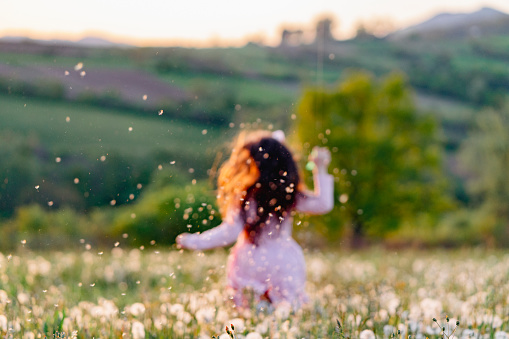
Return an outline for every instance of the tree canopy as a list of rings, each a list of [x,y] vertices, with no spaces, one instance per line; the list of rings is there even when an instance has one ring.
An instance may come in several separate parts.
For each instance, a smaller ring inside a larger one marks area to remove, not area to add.
[[[418,113],[414,105],[411,91],[407,86],[402,76],[394,74],[379,82],[367,73],[358,73],[350,76],[333,90],[318,88],[306,90],[298,108],[297,128],[298,134],[305,147],[326,146],[332,150],[331,168],[336,178],[336,207],[327,225],[331,232],[349,230],[355,237],[384,235],[405,223],[415,222],[419,218],[436,216],[450,206],[445,182],[441,177],[441,148],[437,138],[436,124],[431,117]]]

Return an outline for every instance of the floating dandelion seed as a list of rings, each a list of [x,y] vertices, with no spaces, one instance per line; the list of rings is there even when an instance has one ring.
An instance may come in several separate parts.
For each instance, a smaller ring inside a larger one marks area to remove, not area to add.
[[[37,186],[36,184],[35,189],[38,190],[40,186],[38,184]]]
[[[349,198],[348,194],[344,193],[345,194],[341,194],[339,198],[339,201],[344,204],[345,203],[347,202]]]
[[[69,75],[69,71],[66,70],[64,73],[65,76],[68,76]]]
[[[80,75],[81,77],[85,77],[86,73],[85,71],[81,71]]]
[[[56,163],[60,163],[61,162],[61,158],[60,157],[56,157],[55,160]]]
[[[135,197],[134,194],[130,194],[129,197],[130,200],[134,200]]]
[[[110,203],[111,206],[115,206],[116,204],[116,200],[111,200]]]
[[[137,189],[141,189],[142,188],[142,184],[140,183],[137,184]]]
[[[165,112],[162,110],[163,109],[159,110],[158,115],[161,115]]]
[[[91,283],[90,286],[93,287],[95,286],[95,283]]]
[[[128,130],[130,133],[133,129],[133,127],[129,127]]]
[[[175,161],[171,161],[170,163],[171,165],[175,164]]]
[[[70,122],[70,118],[68,115],[66,118],[66,122]]]
[[[23,239],[22,241],[21,239],[21,244],[25,245],[27,241],[25,240],[27,239]]]
[[[84,63],[80,62],[78,63],[74,66],[74,70],[77,71],[81,70],[83,68],[83,64]]]
[[[232,128],[236,125],[232,122],[230,122],[229,125],[230,128]]]
[[[159,166],[158,164],[158,170],[162,170],[163,168],[164,167],[160,164]]]
[[[146,101],[148,97],[145,93],[145,96],[144,94],[142,98],[145,102]]]
[[[74,178],[74,184],[78,184],[80,182],[79,178]]]
[[[100,161],[103,162],[106,160],[106,155],[105,157],[104,155],[100,157]]]
[[[47,203],[49,207],[53,206],[54,202],[52,201],[48,201],[48,203]]]
[[[207,129],[203,129],[205,130],[202,130],[202,135],[206,135],[207,133]]]

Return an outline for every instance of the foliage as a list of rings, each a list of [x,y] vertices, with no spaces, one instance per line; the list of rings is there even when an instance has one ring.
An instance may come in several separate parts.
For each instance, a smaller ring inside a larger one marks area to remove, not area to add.
[[[33,136],[24,137],[12,132],[5,132],[0,134],[0,164],[0,216],[4,217],[10,216],[16,207],[27,202],[27,197],[31,195],[36,189],[40,175],[40,165],[36,156],[38,140]]]
[[[191,232],[204,231],[218,225],[222,221],[215,205],[215,195],[204,185],[191,185],[183,187],[172,185],[167,185],[162,188],[146,192],[142,199],[136,204],[123,207],[116,215],[113,225],[112,233],[115,238],[127,233],[130,245],[144,245],[154,241],[161,244],[173,244],[177,235],[184,232]]]
[[[412,101],[411,93],[400,75],[392,75],[379,84],[364,72],[349,77],[334,91],[319,89],[308,90],[304,95],[298,110],[297,128],[300,139],[304,141],[306,146],[327,146],[333,151],[331,168],[336,176],[336,201],[340,205],[334,210],[332,219],[337,220],[327,225],[333,233],[345,225],[352,228],[355,236],[368,235],[381,236],[398,228],[402,223],[414,220],[421,214],[436,216],[450,206],[440,174],[440,146],[437,141],[435,123],[429,117],[418,115]]]
[[[507,104],[502,108],[497,110],[493,109],[488,109],[478,114],[476,119],[475,128],[462,145],[460,155],[467,176],[467,188],[474,205],[493,217],[487,220],[482,227],[490,229],[499,236],[494,238],[499,242],[507,238],[509,230],[509,208],[507,204],[509,200],[509,182],[507,178],[507,168],[509,168],[509,136],[507,132],[509,125],[509,105]]]

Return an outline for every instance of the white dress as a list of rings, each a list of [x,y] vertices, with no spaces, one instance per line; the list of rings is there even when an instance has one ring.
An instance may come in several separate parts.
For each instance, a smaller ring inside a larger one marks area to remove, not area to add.
[[[235,303],[241,304],[242,292],[246,287],[253,290],[257,296],[267,295],[271,302],[276,304],[282,301],[287,301],[296,306],[306,301],[305,287],[306,275],[305,263],[301,247],[295,241],[292,237],[293,218],[289,216],[281,221],[268,222],[259,235],[257,245],[250,243],[244,231],[244,223],[238,211],[230,212],[223,223],[212,229],[202,233],[188,234],[180,239],[181,246],[188,249],[203,250],[230,245],[236,241],[229,256],[227,266],[227,275],[228,285],[235,290]],[[329,212],[334,206],[333,191],[333,176],[323,173],[314,175],[315,193],[297,193],[295,211],[314,214],[323,214]],[[248,215],[256,210],[256,202],[250,201],[249,208],[246,212]]]

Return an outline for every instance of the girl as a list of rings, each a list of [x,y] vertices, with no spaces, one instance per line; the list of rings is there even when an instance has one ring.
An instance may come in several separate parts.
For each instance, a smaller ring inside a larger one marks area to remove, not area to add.
[[[307,299],[304,289],[306,275],[304,258],[301,248],[292,238],[292,216],[294,211],[318,214],[328,213],[333,207],[333,177],[326,172],[330,159],[330,152],[324,148],[315,148],[310,157],[313,170],[315,193],[311,194],[302,191],[297,167],[289,150],[283,145],[284,135],[281,130],[273,133],[263,131],[240,135],[229,159],[220,169],[218,180],[218,202],[223,221],[219,226],[202,233],[182,234],[177,237],[177,245],[183,248],[195,250],[205,250],[229,245],[236,241],[229,256],[227,266],[227,276],[228,284],[234,291],[234,302],[238,307],[245,306],[247,301],[243,299],[243,289],[248,288],[253,289],[256,300],[265,299],[274,304],[286,301],[297,307]]]

